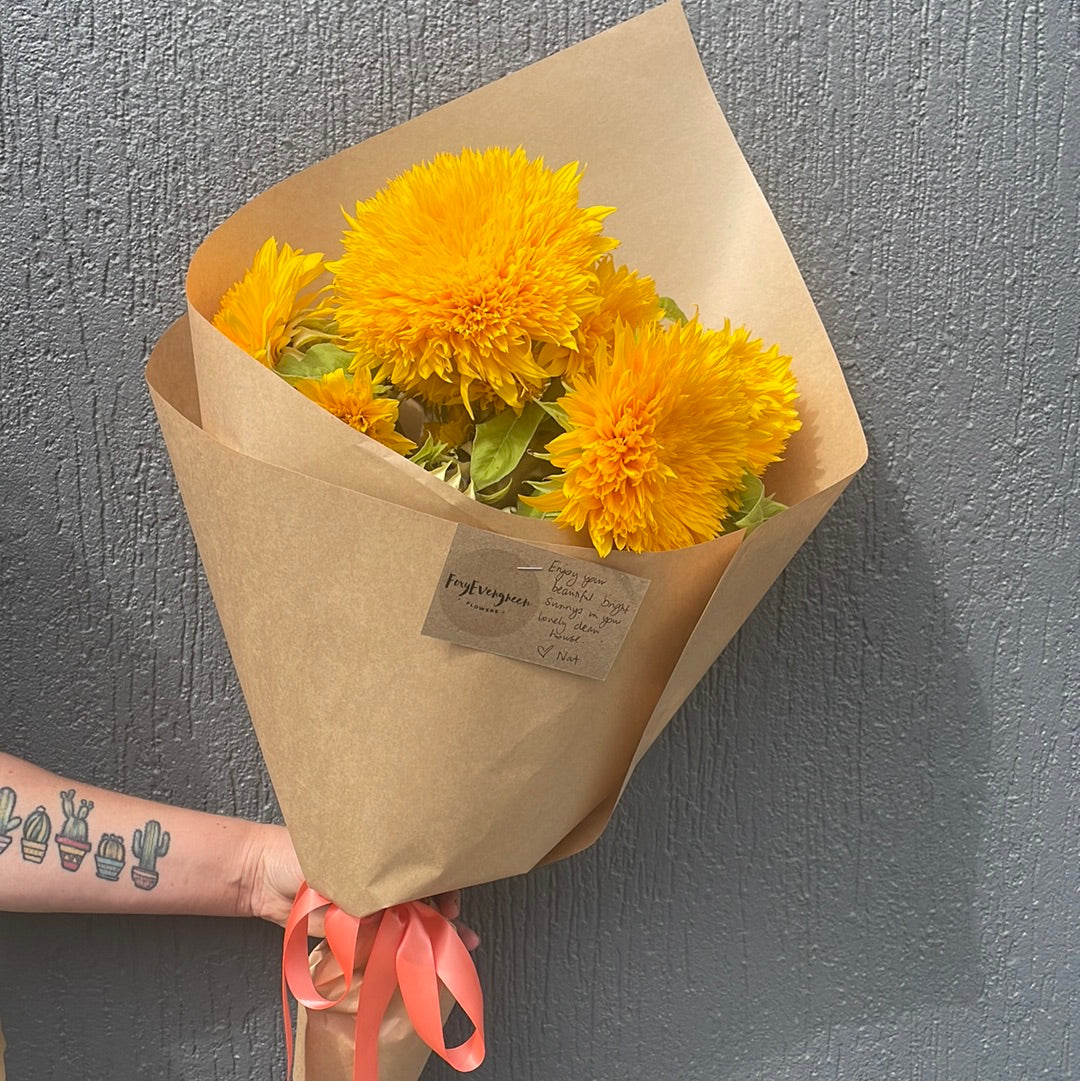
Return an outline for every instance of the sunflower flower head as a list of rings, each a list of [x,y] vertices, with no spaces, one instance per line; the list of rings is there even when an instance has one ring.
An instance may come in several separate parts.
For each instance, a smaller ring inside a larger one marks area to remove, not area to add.
[[[759,477],[769,465],[781,458],[789,437],[802,426],[794,405],[798,395],[796,381],[790,367],[791,357],[780,354],[777,345],[765,350],[761,339],[752,339],[745,328],[732,329],[729,321],[725,321],[723,331],[716,332],[727,338],[729,351],[740,372],[744,390],[750,409],[751,421],[747,454],[747,471]]]
[[[587,530],[596,550],[605,557],[613,547],[640,552],[686,547],[716,537],[726,516],[737,506],[755,431],[766,422],[755,418],[729,334],[707,330],[694,320],[684,324],[647,323],[635,331],[620,323],[614,327],[613,348],[599,347],[592,372],[580,376],[560,402],[567,415],[567,430],[547,445],[553,466],[561,472],[544,493],[524,501],[577,531]]]
[[[318,290],[304,292],[323,272],[322,253],[305,254],[284,243],[279,250],[275,237],[270,237],[260,248],[246,274],[225,293],[213,321],[215,327],[247,353],[268,367],[274,368],[297,326],[317,300]]]
[[[295,385],[305,396],[358,431],[369,436],[395,452],[405,455],[415,449],[416,444],[396,431],[399,404],[396,399],[376,396],[369,369],[360,367],[350,376],[342,369],[337,369],[317,379],[299,380]]]
[[[580,175],[577,162],[552,171],[539,159],[529,160],[523,150],[492,149],[440,155],[403,173],[348,215],[341,258],[328,266],[335,276],[335,316],[348,347],[375,354],[383,361],[378,375],[407,393],[421,395],[434,405],[464,404],[471,414],[475,403],[520,409],[528,398],[540,394],[549,376],[534,356],[533,345],[547,343],[574,348],[574,333],[597,301],[596,261],[617,242],[600,234],[610,207],[578,207]]]
[[[653,280],[623,266],[616,267],[610,255],[599,260],[594,269],[597,281],[597,300],[595,305],[584,317],[574,333],[574,348],[556,344],[543,344],[538,355],[540,362],[552,376],[561,377],[565,383],[571,383],[578,375],[591,370],[593,359],[600,347],[613,348],[615,327],[618,322],[630,329],[636,329],[660,319],[663,313]]]

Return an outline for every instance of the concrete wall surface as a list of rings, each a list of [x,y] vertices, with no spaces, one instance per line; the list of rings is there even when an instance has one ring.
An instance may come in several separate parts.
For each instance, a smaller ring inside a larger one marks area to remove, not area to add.
[[[475,1076],[486,1081],[810,1081],[1011,1081],[1080,1078],[1080,663],[1075,638],[1080,551],[1076,506],[1080,337],[1080,8],[1066,0],[784,0],[687,0],[686,11],[713,87],[790,244],[839,355],[867,433],[871,460],[644,760],[600,843],[573,860],[467,893],[467,917],[485,939],[477,958],[487,997],[489,1057]],[[155,340],[182,311],[185,264],[205,234],[251,196],[302,167],[646,9],[642,0],[234,0],[7,0],[0,11],[0,555],[3,583],[1,748],[71,777],[190,806],[269,820],[277,813],[143,382],[141,365]],[[231,920],[0,915],[0,1001],[11,1081],[261,1081],[284,1076],[275,928]],[[434,1061],[423,1076],[446,1081],[453,1071]]]

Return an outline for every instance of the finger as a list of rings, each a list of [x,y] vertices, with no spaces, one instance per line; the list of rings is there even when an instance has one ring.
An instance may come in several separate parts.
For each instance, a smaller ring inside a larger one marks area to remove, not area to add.
[[[437,907],[441,914],[447,919],[453,921],[459,917],[461,910],[461,895],[460,890],[454,890],[439,895],[435,898]]]
[[[454,925],[463,943],[470,952],[475,951],[479,946],[481,941],[479,936],[474,930],[463,923],[459,920],[455,920]]]

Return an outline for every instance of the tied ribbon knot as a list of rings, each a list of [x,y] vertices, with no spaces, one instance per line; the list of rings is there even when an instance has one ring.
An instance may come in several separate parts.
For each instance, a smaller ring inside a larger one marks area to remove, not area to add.
[[[291,1078],[294,1053],[288,997],[290,991],[297,1001],[309,1009],[324,1010],[340,1004],[350,993],[356,965],[356,950],[361,925],[378,923],[360,984],[355,1030],[353,1081],[378,1081],[378,1040],[381,1023],[396,989],[400,991],[409,1019],[420,1038],[457,1071],[472,1071],[484,1060],[484,1044],[481,989],[474,963],[452,924],[431,905],[416,901],[395,905],[367,917],[354,918],[304,883],[296,895],[284,933],[282,990],[289,1072]],[[336,999],[325,998],[315,986],[308,959],[308,920],[313,913],[325,907],[326,943],[344,978],[344,992]],[[444,1038],[439,983],[448,990],[474,1026],[473,1034],[457,1047],[447,1048]]]

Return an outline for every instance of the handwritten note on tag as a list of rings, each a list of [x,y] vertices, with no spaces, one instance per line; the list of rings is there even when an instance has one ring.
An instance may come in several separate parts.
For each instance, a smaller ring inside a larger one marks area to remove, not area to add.
[[[425,635],[480,650],[596,679],[605,680],[648,588],[649,581],[593,562],[560,554],[463,525],[458,525],[421,632]]]

